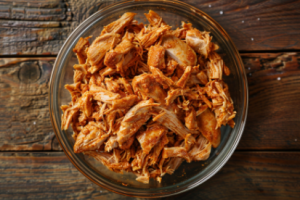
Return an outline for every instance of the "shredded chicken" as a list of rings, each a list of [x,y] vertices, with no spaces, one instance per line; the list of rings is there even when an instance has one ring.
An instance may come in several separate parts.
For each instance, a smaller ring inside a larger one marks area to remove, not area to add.
[[[148,53],[148,63],[147,61],[148,66],[151,66],[156,68],[163,69],[166,67],[165,58],[165,48],[161,46],[157,45],[153,46],[151,46]]]
[[[191,23],[182,22],[181,26],[174,30],[155,12],[151,10],[145,15],[150,24],[143,24],[134,19],[135,13],[125,13],[117,20],[104,27],[100,35],[90,44],[91,36],[79,39],[73,50],[78,59],[78,64],[73,65],[74,71],[73,82],[64,86],[71,94],[70,104],[61,106],[62,113],[61,130],[67,130],[71,125],[75,143],[73,148],[75,153],[83,153],[94,158],[111,170],[118,173],[125,171],[135,173],[137,181],[148,184],[151,177],[161,183],[164,175],[173,173],[183,162],[202,161],[209,159],[212,148],[217,148],[221,139],[221,125],[228,125],[233,128],[235,124],[234,119],[236,114],[228,86],[224,81],[223,76],[230,75],[230,71],[221,57],[214,51],[219,47],[211,41],[212,37],[209,32],[202,32],[192,27]]]
[[[125,28],[127,26],[132,22],[134,17],[136,14],[137,13],[132,13],[128,12],[126,13],[125,13],[117,20],[104,27],[103,31],[102,29],[101,35],[103,35],[107,33],[121,33]]]
[[[186,41],[189,46],[190,46],[198,53],[206,59],[210,53],[210,52],[218,49],[218,46],[215,44],[211,42],[212,37],[209,34],[209,32],[202,32],[202,34],[199,30],[195,29],[191,29],[187,31],[186,36]]]
[[[136,137],[140,144],[142,149],[143,149],[143,153],[148,154],[155,145],[160,141],[162,137],[167,131],[167,129],[163,126],[158,123],[156,124],[152,124],[149,128],[148,126],[147,130],[140,133],[136,136]]]
[[[175,36],[171,35],[167,35],[163,36],[162,44],[163,46],[166,50],[167,55],[168,55],[174,59],[178,64],[184,68],[188,66],[195,66],[197,61],[196,53],[194,51],[189,45]]]
[[[94,73],[100,69],[104,67],[103,60],[104,57],[108,50],[115,47],[114,46],[120,41],[120,35],[118,34],[113,33],[110,33],[97,37],[92,44],[88,49],[87,54],[87,60],[88,60],[91,67],[89,68],[89,72],[93,74]]]

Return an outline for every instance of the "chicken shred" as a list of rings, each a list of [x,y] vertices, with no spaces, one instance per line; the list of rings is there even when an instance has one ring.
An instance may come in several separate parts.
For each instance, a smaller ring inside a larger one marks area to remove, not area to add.
[[[73,83],[65,85],[71,96],[70,103],[62,106],[61,130],[67,130],[71,125],[75,142],[73,149],[75,153],[82,153],[95,159],[114,172],[120,173],[124,171],[133,173],[137,176],[136,180],[145,184],[149,184],[150,178],[162,183],[164,174],[172,174],[183,162],[202,161],[207,160],[210,156],[212,148],[217,148],[221,139],[221,126],[229,125],[232,129],[235,125],[234,120],[236,113],[229,91],[228,85],[224,82],[224,75],[230,75],[230,71],[221,57],[215,52],[219,46],[212,42],[212,37],[209,32],[202,32],[194,28],[191,23],[182,22],[181,26],[173,29],[155,12],[151,10],[145,16],[150,24],[143,24],[134,19],[135,13],[125,13],[117,20],[104,27],[100,35],[90,44],[91,36],[79,39],[73,50],[79,62],[73,66],[74,70]]]
[[[140,144],[144,154],[149,154],[149,153],[154,146],[160,141],[162,137],[167,131],[167,129],[163,126],[158,123],[157,124],[153,124],[149,127],[148,127],[146,131],[140,132],[136,137]]]
[[[189,46],[190,46],[198,53],[206,59],[210,53],[210,52],[218,49],[218,46],[215,44],[211,42],[212,37],[209,34],[209,32],[200,32],[199,30],[195,29],[191,29],[187,31],[186,36],[186,41]]]
[[[197,61],[197,59],[196,54],[192,48],[183,41],[176,37],[172,35],[164,35],[163,37],[162,44],[163,46],[166,50],[167,55],[168,55],[176,61],[181,67],[185,69],[185,67],[190,66],[195,66]]]
[[[165,48],[161,46],[157,45],[153,46],[151,46],[148,53],[148,60],[147,62],[148,66],[151,66],[156,68],[163,69],[166,67],[165,58]]]
[[[120,35],[118,34],[113,33],[110,33],[103,35],[96,38],[88,49],[87,54],[87,59],[93,70],[92,69],[91,73],[96,71],[104,67],[103,60],[103,59],[105,56],[107,51],[114,47],[120,40]]]

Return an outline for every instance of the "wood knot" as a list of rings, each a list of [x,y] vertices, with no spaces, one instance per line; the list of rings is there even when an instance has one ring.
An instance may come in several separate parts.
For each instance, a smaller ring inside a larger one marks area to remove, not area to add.
[[[38,81],[41,75],[41,71],[39,66],[37,62],[23,62],[25,63],[21,63],[18,75],[19,79],[22,83],[26,83],[26,84],[30,83],[34,83],[34,82]]]

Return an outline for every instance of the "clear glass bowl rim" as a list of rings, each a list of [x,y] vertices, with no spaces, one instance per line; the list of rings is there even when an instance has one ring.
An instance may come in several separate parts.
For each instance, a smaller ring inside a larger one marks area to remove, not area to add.
[[[175,0],[165,0],[161,1],[153,0],[130,0],[128,1],[122,1],[108,6],[96,12],[79,25],[69,36],[61,48],[54,63],[49,85],[49,105],[50,117],[54,131],[63,150],[74,166],[84,175],[94,183],[110,191],[127,196],[145,198],[154,198],[171,196],[188,191],[200,185],[217,173],[230,158],[239,142],[245,126],[248,109],[248,89],[246,73],[243,64],[242,60],[236,47],[227,33],[217,22],[204,12],[186,3]],[[72,155],[67,147],[65,138],[63,136],[57,121],[61,119],[55,111],[58,107],[58,106],[55,100],[58,94],[55,92],[55,88],[57,88],[57,84],[56,80],[59,70],[62,66],[60,64],[63,59],[65,59],[67,47],[71,45],[79,33],[85,30],[93,21],[104,13],[124,6],[136,6],[137,4],[144,5],[146,4],[160,6],[174,6],[179,7],[182,9],[190,11],[192,14],[204,17],[210,23],[220,32],[227,41],[232,50],[240,72],[243,85],[243,92],[244,94],[242,116],[241,123],[236,125],[235,129],[237,129],[237,134],[232,137],[228,149],[224,148],[218,157],[220,157],[212,162],[208,173],[202,179],[190,183],[178,186],[178,184],[172,186],[171,189],[165,190],[156,189],[156,193],[152,190],[149,192],[143,190],[139,191],[138,189],[129,189],[127,190],[112,183],[110,184],[104,181],[94,172],[86,166],[81,163],[77,158]]]

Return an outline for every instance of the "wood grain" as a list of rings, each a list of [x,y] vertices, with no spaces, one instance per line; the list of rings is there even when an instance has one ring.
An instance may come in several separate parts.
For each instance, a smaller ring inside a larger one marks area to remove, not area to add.
[[[299,126],[300,128],[300,117],[299,113],[300,107],[300,53],[267,53],[257,54],[242,54],[245,67],[247,71],[249,87],[249,107],[248,116],[244,133],[237,149],[255,149],[259,150],[266,149],[299,149],[300,135]]]
[[[165,199],[189,199],[193,200],[204,199],[252,199],[255,197],[257,199],[298,199],[300,192],[300,171],[299,167],[300,163],[300,152],[236,152],[222,169],[214,176],[202,185],[188,192],[172,197]],[[66,157],[63,152],[37,152],[33,153],[0,153],[0,199],[55,199],[59,198],[78,199],[136,199],[115,194],[99,187],[91,182],[80,173],[70,162]]]
[[[299,113],[300,107],[300,53],[262,53],[252,54],[241,54],[247,71],[249,86],[249,111],[245,130],[237,149],[250,150],[287,149],[300,149],[300,131],[299,133],[300,121]],[[8,58],[0,59],[0,115],[1,119],[0,124],[0,150],[10,151],[11,150],[56,150],[60,149],[54,134],[49,117],[48,104],[48,82],[54,58]],[[41,72],[39,79],[32,74],[21,75],[26,71],[35,70],[37,67]]]
[[[48,83],[54,60],[54,58],[19,58],[17,59],[12,58],[8,59],[0,59],[0,126],[0,150],[55,150],[60,149],[55,137],[49,117],[48,104]]]
[[[56,55],[60,49],[68,35],[84,20],[98,10],[112,3],[114,0],[66,0],[52,0],[38,1],[34,0],[22,1],[17,1],[5,0],[0,3],[0,31],[0,55],[13,55],[17,54],[30,55]]]
[[[0,55],[11,55],[15,54],[32,55],[56,55],[64,41],[73,30],[85,19],[100,9],[118,0],[52,0],[38,1],[34,0],[22,1],[15,1],[5,0],[0,2]],[[300,5],[300,1],[286,0],[266,0],[262,1],[258,0],[248,0],[244,1],[238,0],[223,0],[219,1],[207,0],[198,1],[190,0],[183,0],[188,3],[204,11],[214,18],[229,33],[239,50],[267,50],[300,49],[300,14],[299,9]]]

